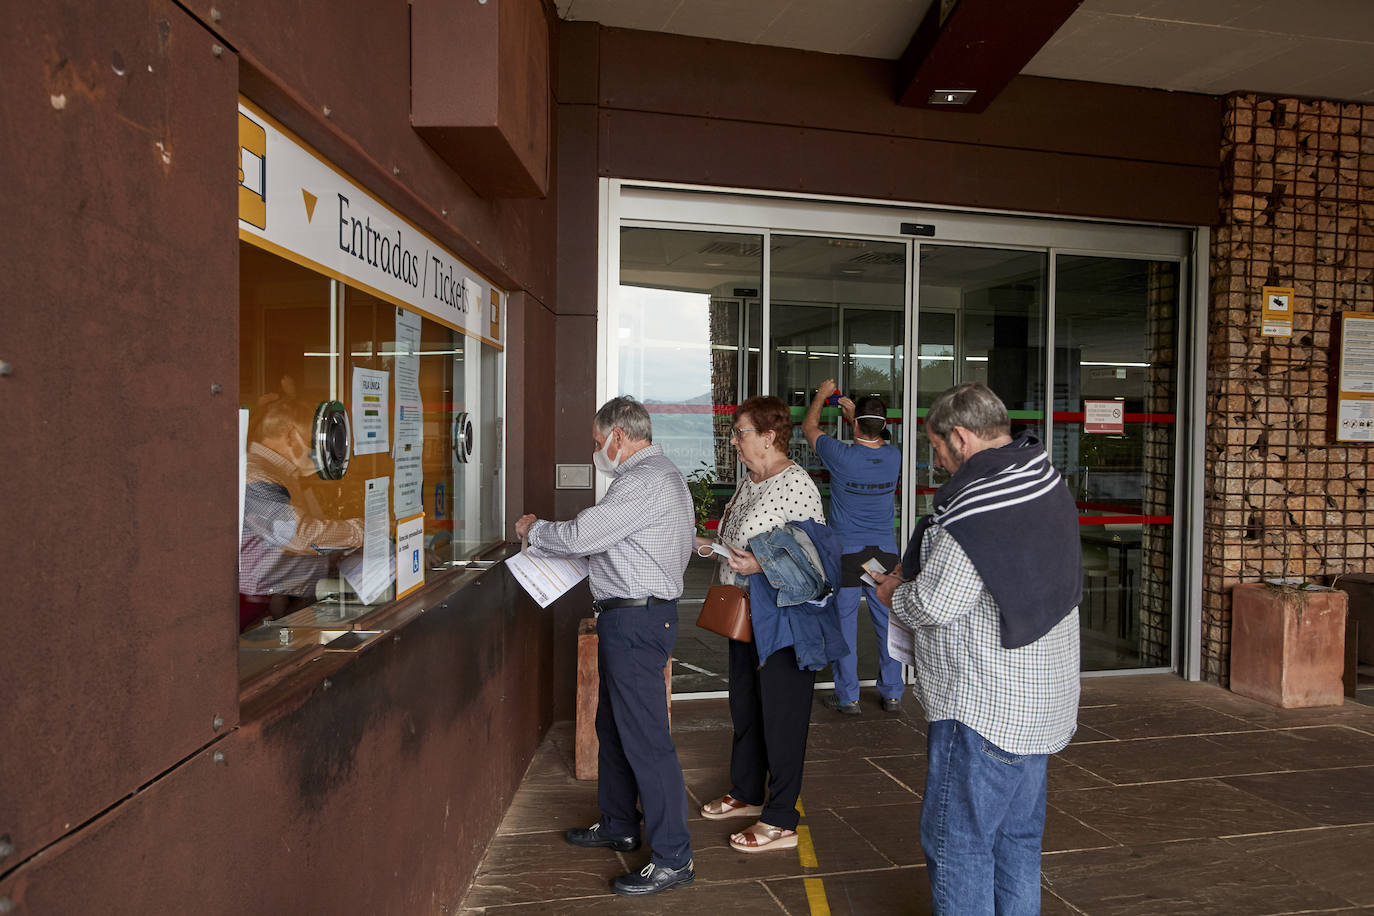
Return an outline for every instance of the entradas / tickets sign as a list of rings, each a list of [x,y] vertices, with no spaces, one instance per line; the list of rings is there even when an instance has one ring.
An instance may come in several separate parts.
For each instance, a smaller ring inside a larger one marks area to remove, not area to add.
[[[239,232],[242,239],[495,345],[503,344],[502,294],[467,265],[390,209],[245,99],[239,99]]]

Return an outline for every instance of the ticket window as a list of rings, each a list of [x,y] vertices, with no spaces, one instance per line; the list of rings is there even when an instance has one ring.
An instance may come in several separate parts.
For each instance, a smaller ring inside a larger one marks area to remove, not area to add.
[[[241,446],[240,629],[262,635],[261,622],[327,623],[353,621],[385,607],[395,596],[394,572],[359,589],[360,563],[368,542],[373,562],[393,549],[398,521],[422,514],[425,579],[448,574],[502,540],[500,406],[503,363],[498,349],[396,305],[244,242],[241,247],[240,408]],[[406,447],[397,403],[419,410],[420,441]],[[364,380],[378,385],[377,400],[358,410]],[[403,379],[413,370],[419,398],[409,397]],[[321,416],[333,409],[333,429],[322,433]],[[385,446],[367,445],[381,436]]]

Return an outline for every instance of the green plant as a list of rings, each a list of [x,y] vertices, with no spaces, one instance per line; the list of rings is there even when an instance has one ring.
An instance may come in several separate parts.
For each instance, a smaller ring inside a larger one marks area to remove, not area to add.
[[[714,510],[715,502],[713,489],[716,479],[714,468],[703,460],[698,468],[687,475],[686,479],[693,503],[696,531],[699,536],[707,536],[706,523]]]

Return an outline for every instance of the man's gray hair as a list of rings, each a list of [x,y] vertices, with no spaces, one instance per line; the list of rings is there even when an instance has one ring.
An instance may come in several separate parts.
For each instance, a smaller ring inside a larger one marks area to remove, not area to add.
[[[946,439],[955,427],[964,427],[983,439],[990,439],[1010,432],[1010,423],[1007,410],[1001,399],[984,384],[977,382],[967,382],[950,389],[938,396],[930,408],[925,420],[926,432]]]
[[[600,433],[609,434],[615,427],[619,427],[630,440],[652,442],[652,426],[649,413],[641,403],[628,396],[619,396],[605,403],[597,412],[594,418],[594,424]]]

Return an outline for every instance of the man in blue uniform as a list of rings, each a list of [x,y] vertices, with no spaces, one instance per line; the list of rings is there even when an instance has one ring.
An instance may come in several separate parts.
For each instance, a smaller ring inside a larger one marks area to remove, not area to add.
[[[857,619],[860,596],[865,596],[877,637],[879,660],[877,684],[883,710],[898,712],[903,689],[901,664],[887,653],[888,607],[878,600],[875,587],[862,581],[862,563],[876,558],[885,571],[897,563],[894,526],[895,510],[894,495],[901,476],[901,452],[885,442],[886,406],[880,397],[862,397],[857,403],[845,397],[837,399],[845,419],[853,424],[855,443],[847,445],[820,431],[820,409],[837,390],[833,378],[821,383],[802,423],[803,434],[830,473],[830,506],[827,513],[831,525],[840,533],[844,553],[842,586],[837,590],[837,606],[849,654],[832,664],[836,692],[823,700],[826,706],[845,714],[859,715],[857,666]]]

